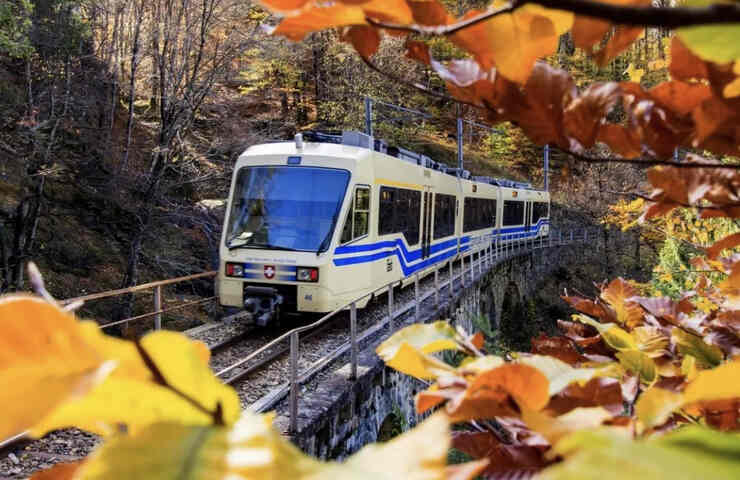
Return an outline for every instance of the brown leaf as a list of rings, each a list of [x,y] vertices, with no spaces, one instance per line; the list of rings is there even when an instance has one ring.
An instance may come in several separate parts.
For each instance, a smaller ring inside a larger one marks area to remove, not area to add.
[[[716,242],[706,250],[708,258],[713,260],[717,258],[723,250],[735,248],[736,246],[740,245],[740,233],[734,233]]]
[[[708,425],[722,431],[736,431],[740,430],[740,399],[735,398],[727,400],[718,400],[706,402],[702,402],[700,408]]]
[[[611,124],[605,124],[600,127],[598,131],[596,140],[609,146],[611,150],[625,158],[635,158],[640,156],[642,152],[641,144],[641,140],[635,129],[625,127],[621,125]]]
[[[571,383],[567,388],[551,398],[545,410],[549,415],[559,416],[572,410],[579,407],[591,407],[600,406],[617,415],[623,411],[621,386],[617,380],[609,378],[595,378],[583,385],[576,383]]]
[[[380,42],[380,35],[376,28],[369,26],[361,25],[357,25],[348,28],[343,35],[342,39],[352,44],[356,51],[364,58],[368,59],[377,52]]]
[[[442,4],[435,0],[406,0],[411,10],[414,22],[419,25],[432,26],[446,25],[454,21],[454,17],[451,16]]]
[[[483,472],[484,478],[499,478],[504,477],[522,479],[531,477],[553,461],[545,459],[545,447],[516,444],[512,445],[502,444],[491,432],[454,432],[451,446],[475,458],[487,458],[489,462],[488,466]]]
[[[597,64],[601,67],[605,66],[613,59],[633,43],[643,32],[643,27],[636,27],[620,25],[615,28],[613,33],[605,46],[595,54],[594,59]]]
[[[426,65],[431,65],[431,57],[428,45],[422,42],[410,40],[406,42],[406,56],[411,59],[418,61]]]
[[[573,341],[566,337],[549,337],[542,333],[539,336],[531,340],[531,353],[542,355],[551,356],[571,365],[577,365],[584,362],[590,361],[579,352],[575,346]]]
[[[682,81],[707,79],[709,74],[704,61],[692,53],[683,43],[678,36],[673,36],[671,43],[671,62],[669,67],[669,71],[672,77]]]
[[[703,102],[712,97],[712,91],[707,85],[699,84],[692,84],[673,80],[675,81],[662,82],[648,91],[650,97],[666,108],[679,115],[684,116],[688,115]]]
[[[582,147],[589,148],[594,145],[603,119],[612,108],[620,95],[619,85],[613,81],[607,83],[596,83],[591,85],[570,103],[565,109],[563,121],[566,134],[578,140]]]

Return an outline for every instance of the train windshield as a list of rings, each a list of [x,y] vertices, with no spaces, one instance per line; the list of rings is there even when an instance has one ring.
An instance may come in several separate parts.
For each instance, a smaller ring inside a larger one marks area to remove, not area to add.
[[[264,166],[260,167],[245,167],[239,170],[235,187],[225,245],[229,248],[250,248],[320,252],[327,249],[334,231],[349,180],[349,172],[345,170],[309,167],[281,166]]]

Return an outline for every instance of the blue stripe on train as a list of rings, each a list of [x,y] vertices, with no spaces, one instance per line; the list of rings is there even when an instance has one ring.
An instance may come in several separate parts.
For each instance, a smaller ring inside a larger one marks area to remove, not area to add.
[[[389,241],[383,241],[372,244],[344,246],[335,249],[334,254],[345,254],[374,251],[379,249],[394,248],[390,250],[386,250],[367,255],[360,255],[348,257],[336,258],[332,262],[337,266],[351,265],[370,262],[396,255],[403,270],[405,276],[444,260],[454,255],[459,251],[455,248],[457,239],[452,239],[435,244],[430,247],[430,255],[446,249],[442,254],[430,257],[413,265],[408,264],[421,257],[421,248],[410,252],[406,248],[404,242],[400,239]],[[496,230],[484,236],[492,238],[495,234],[508,234],[519,233],[512,238],[521,238],[537,235],[542,226],[549,223],[549,219],[540,219],[536,225],[528,227],[518,227]],[[467,236],[461,238],[460,252],[468,250],[471,237]]]

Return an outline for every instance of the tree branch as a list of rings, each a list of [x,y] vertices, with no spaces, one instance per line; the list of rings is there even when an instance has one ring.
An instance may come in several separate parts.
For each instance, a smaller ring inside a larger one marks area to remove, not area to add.
[[[420,91],[428,95],[456,103],[468,105],[477,109],[484,109],[484,107],[468,102],[462,101],[447,95],[433,91],[418,83],[408,81],[394,74],[386,72],[381,69],[364,56],[360,55],[365,64],[372,70],[394,81],[405,85]]]
[[[723,169],[740,170],[740,164],[732,163],[726,164],[687,162],[678,162],[667,160],[661,160],[653,158],[634,158],[634,159],[614,157],[608,157],[604,158],[585,155],[566,150],[557,149],[565,154],[573,157],[577,160],[586,163],[600,164],[617,163],[632,164],[645,167],[662,165],[685,169],[701,168],[718,169]]]
[[[368,23],[376,27],[413,33],[432,35],[450,35],[499,15],[512,12],[527,4],[535,4],[545,7],[567,11],[580,15],[605,20],[615,24],[675,28],[702,25],[740,23],[740,4],[715,4],[700,8],[677,7],[673,8],[659,7],[638,7],[607,4],[585,0],[515,0],[508,6],[489,10],[475,17],[449,25],[440,26],[404,25],[381,22],[370,18],[365,19]]]

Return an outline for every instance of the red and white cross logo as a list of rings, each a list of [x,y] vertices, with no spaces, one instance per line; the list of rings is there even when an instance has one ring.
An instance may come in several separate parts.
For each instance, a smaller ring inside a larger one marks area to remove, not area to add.
[[[272,279],[273,278],[275,274],[275,270],[274,266],[268,265],[266,265],[262,268],[264,268],[263,272],[265,277],[268,279]]]

